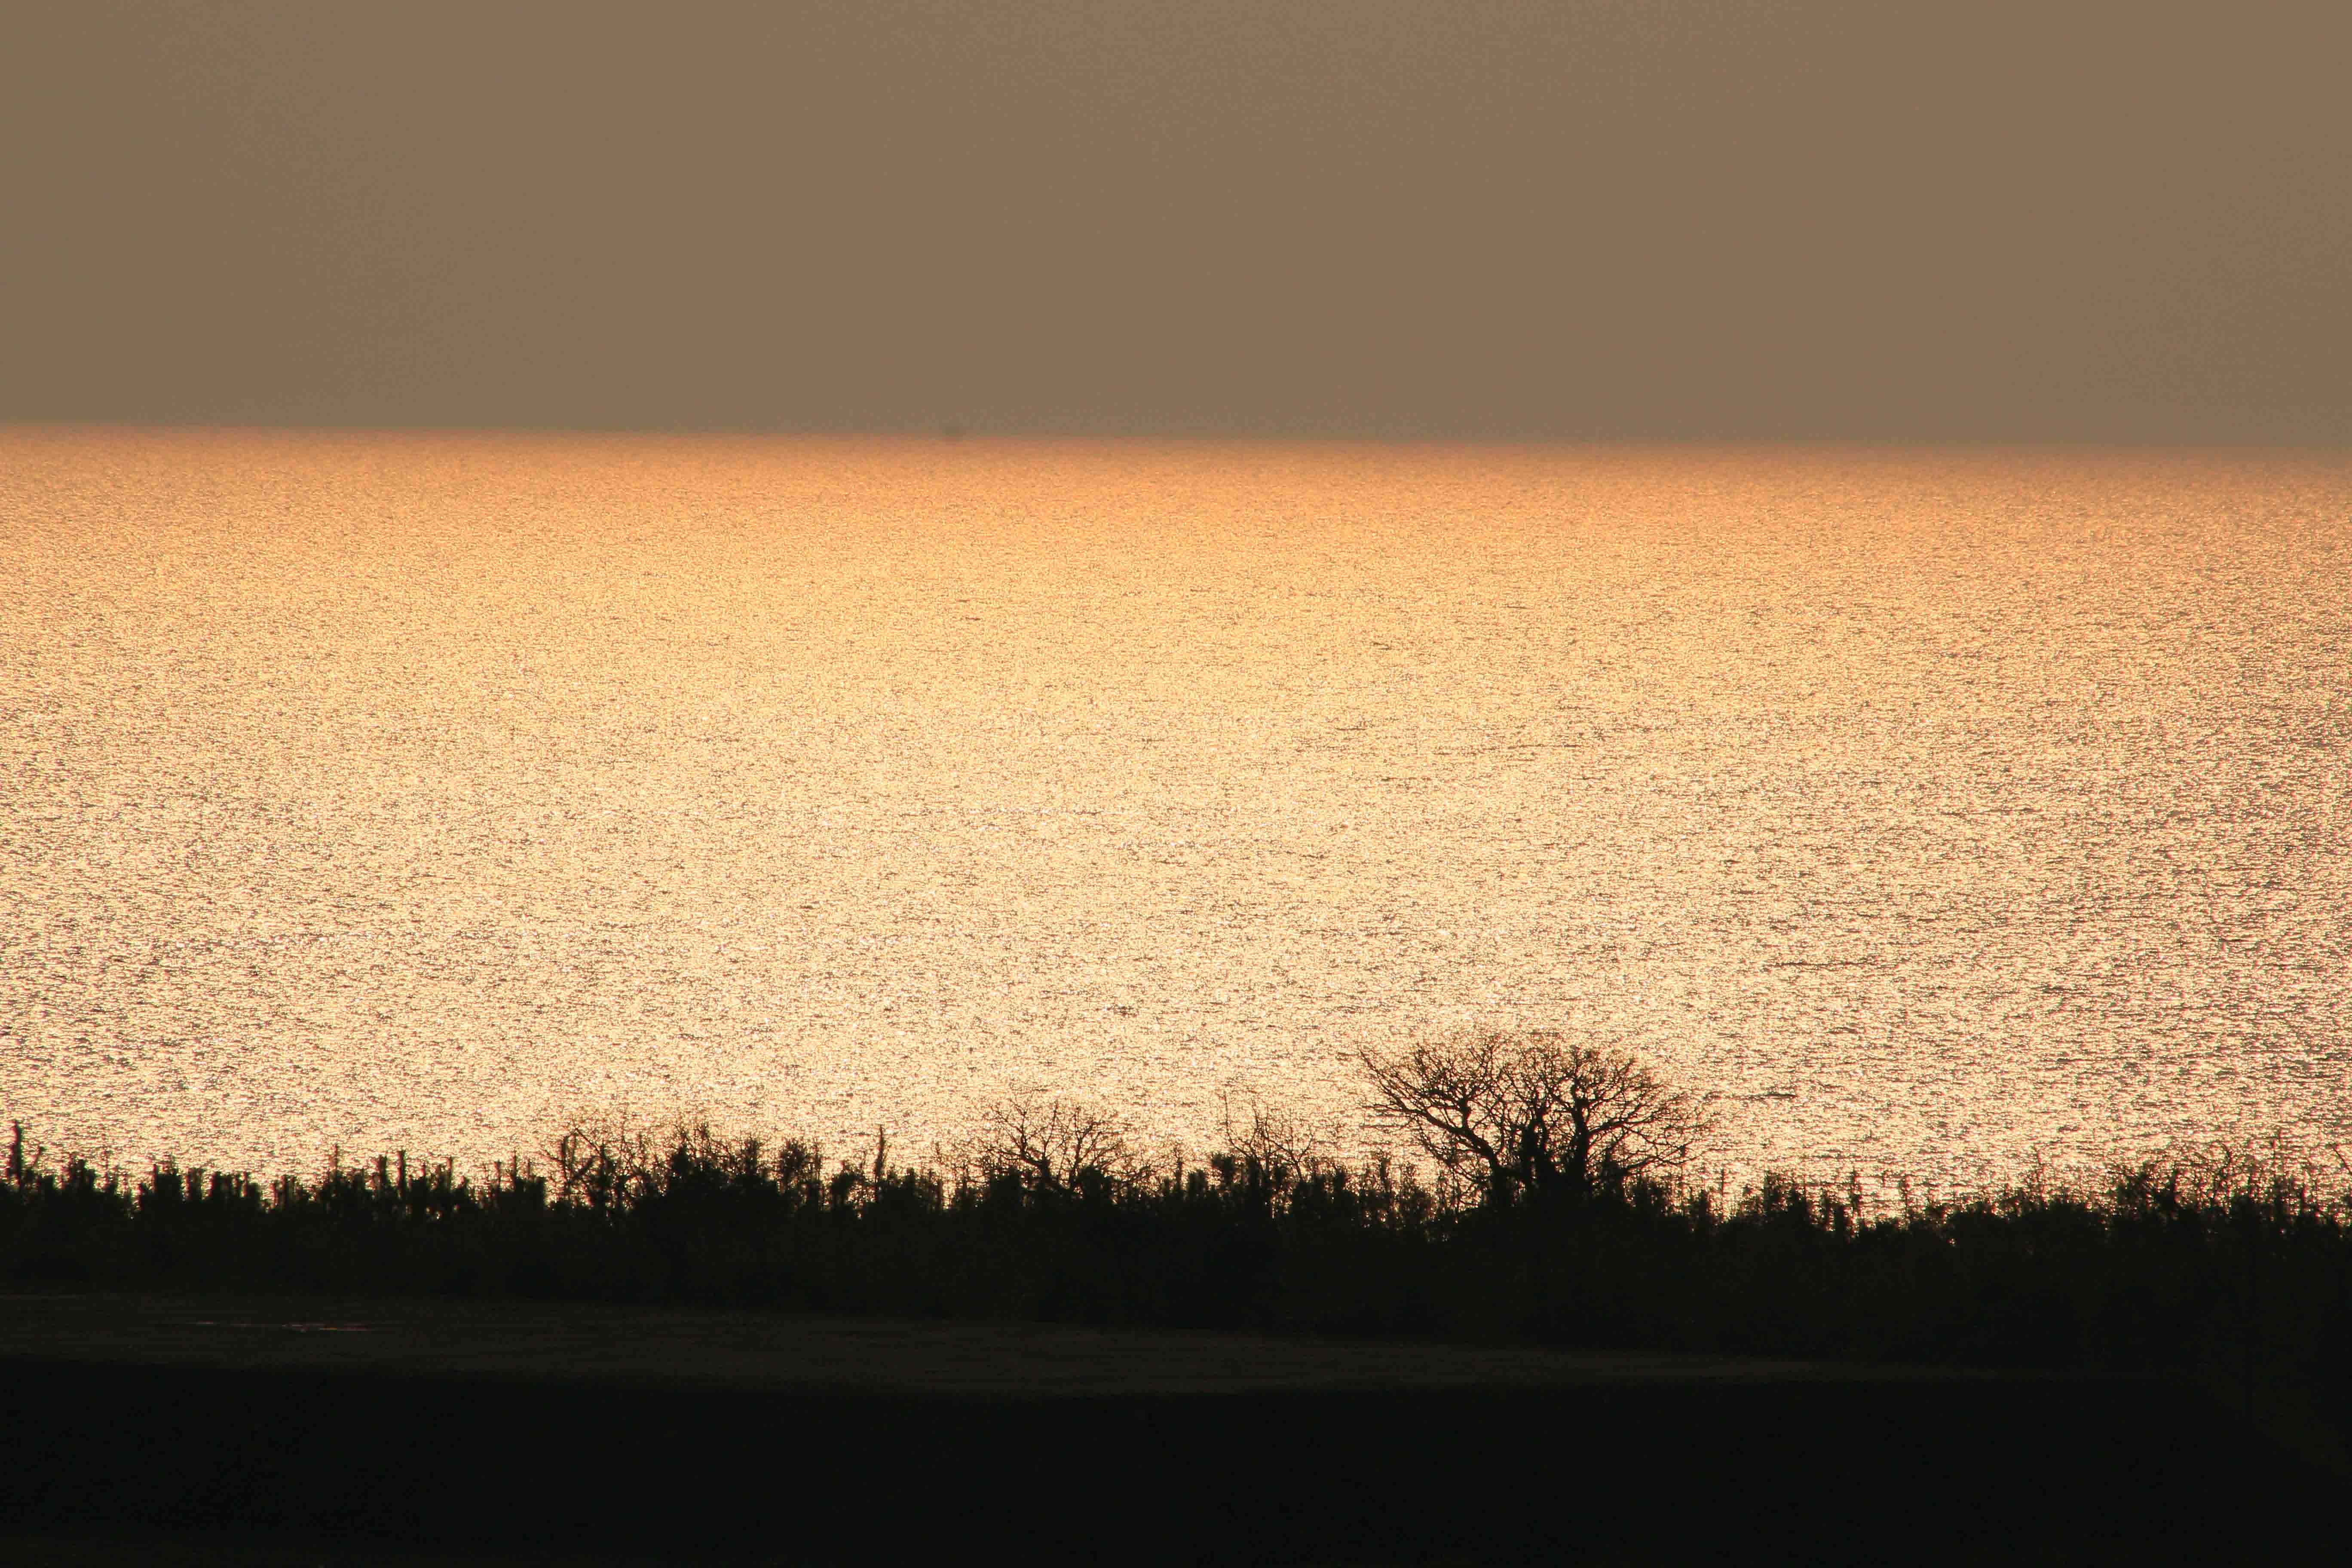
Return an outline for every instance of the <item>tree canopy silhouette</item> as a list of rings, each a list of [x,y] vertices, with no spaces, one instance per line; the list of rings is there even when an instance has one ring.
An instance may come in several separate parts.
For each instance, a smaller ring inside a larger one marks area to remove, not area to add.
[[[1503,1207],[1529,1197],[1579,1197],[1678,1168],[1686,1162],[1707,1121],[1690,1095],[1669,1085],[1631,1052],[1577,1042],[1554,1030],[1515,1033],[1486,1031],[1419,1041],[1394,1054],[1365,1049],[1360,1059],[1374,1095],[1369,1108],[1381,1121],[1408,1133],[1420,1149],[1449,1171],[1475,1181],[1488,1205]]]
[[[988,1180],[1012,1180],[1031,1193],[1056,1194],[1086,1187],[1089,1182],[1125,1185],[1150,1178],[1150,1167],[1129,1150],[1125,1121],[1112,1111],[1061,1098],[1040,1101],[1017,1097],[990,1108],[982,1141],[974,1151],[980,1173]]]

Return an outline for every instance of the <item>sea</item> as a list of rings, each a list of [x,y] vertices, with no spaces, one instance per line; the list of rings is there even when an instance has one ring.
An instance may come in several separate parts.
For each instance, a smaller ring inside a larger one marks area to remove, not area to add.
[[[1360,1055],[1460,1031],[1549,1029],[1642,1055],[1711,1113],[1704,1171],[1735,1184],[1763,1171],[1952,1187],[2241,1139],[2352,1148],[2352,453],[719,437],[0,428],[0,1113],[57,1155],[300,1173],[393,1150],[470,1169],[543,1154],[566,1125],[622,1120],[818,1140],[843,1158],[954,1158],[1007,1102],[1079,1101],[1123,1118],[1138,1148],[1196,1158],[1251,1113],[1277,1113],[1348,1155],[1392,1138],[1365,1114]]]

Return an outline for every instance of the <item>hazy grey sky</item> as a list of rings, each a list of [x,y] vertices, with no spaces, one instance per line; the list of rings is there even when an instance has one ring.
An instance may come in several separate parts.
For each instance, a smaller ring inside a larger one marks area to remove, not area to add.
[[[2352,3],[2015,2],[1382,0],[861,0],[856,4],[199,4],[15,0],[0,21],[0,417],[360,424],[1511,436],[2352,439]]]

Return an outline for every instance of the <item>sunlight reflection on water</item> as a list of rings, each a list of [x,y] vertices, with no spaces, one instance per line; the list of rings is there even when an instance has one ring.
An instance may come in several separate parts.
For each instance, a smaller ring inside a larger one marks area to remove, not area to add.
[[[900,1150],[957,1136],[992,1097],[1043,1089],[1103,1100],[1197,1149],[1235,1085],[1356,1127],[1348,1054],[1360,1043],[1471,1020],[1562,1025],[1640,1045],[1716,1100],[1720,1160],[1942,1173],[2236,1131],[2352,1138],[2347,910],[2352,908],[2352,458],[2323,457],[162,435],[0,432],[0,1107],[56,1143],[280,1168],[394,1146],[479,1160],[541,1148],[560,1114],[623,1105],[817,1134],[845,1154],[886,1122]]]

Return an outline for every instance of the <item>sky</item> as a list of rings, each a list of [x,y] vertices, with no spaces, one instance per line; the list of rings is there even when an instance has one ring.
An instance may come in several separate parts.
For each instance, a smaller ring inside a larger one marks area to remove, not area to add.
[[[2153,0],[1091,0],[445,4],[16,0],[0,19],[0,419],[353,426],[1594,439],[2352,442],[2352,5],[2333,0],[2229,5]]]

